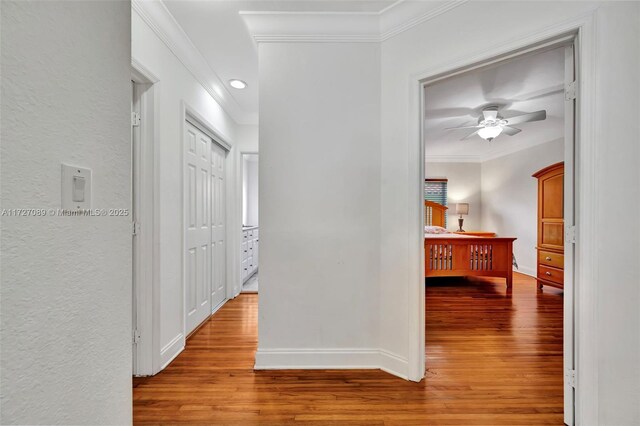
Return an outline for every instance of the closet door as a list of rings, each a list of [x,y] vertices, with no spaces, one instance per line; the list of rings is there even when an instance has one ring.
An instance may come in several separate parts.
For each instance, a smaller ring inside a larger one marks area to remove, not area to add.
[[[184,171],[185,235],[184,271],[185,287],[185,330],[187,334],[191,332],[211,314],[211,264],[212,260],[210,211],[211,205],[211,192],[210,188],[212,139],[187,122],[185,126],[184,143]]]
[[[219,305],[226,300],[226,227],[225,212],[226,208],[225,185],[225,173],[226,151],[215,142],[212,144],[211,157],[211,210],[211,255],[212,273],[211,298],[211,308],[214,309]]]

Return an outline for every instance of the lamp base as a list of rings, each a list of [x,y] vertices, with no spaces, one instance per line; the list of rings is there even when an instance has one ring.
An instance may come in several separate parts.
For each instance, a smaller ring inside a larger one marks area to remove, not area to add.
[[[464,220],[463,218],[459,218],[458,220],[459,226],[459,230],[456,232],[465,232],[463,228],[462,228]]]

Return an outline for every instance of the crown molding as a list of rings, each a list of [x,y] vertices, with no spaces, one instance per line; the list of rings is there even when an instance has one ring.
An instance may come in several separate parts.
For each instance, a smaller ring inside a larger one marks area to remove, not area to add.
[[[482,163],[482,157],[478,155],[428,155],[428,153],[425,157],[425,162],[428,163]]]
[[[438,7],[425,10],[425,6],[430,2],[415,2],[403,1],[395,3],[387,10],[381,14],[380,21],[380,37],[381,41],[385,41],[402,33],[418,25],[445,13],[465,3],[470,0],[453,0],[444,2]]]
[[[168,10],[161,0],[148,1],[140,0],[131,0],[132,8],[162,41],[184,66],[212,97],[237,124],[257,124],[258,120],[257,113],[246,113],[233,96],[228,90],[226,85],[209,65],[182,28]]]
[[[398,35],[414,27],[449,11],[465,3],[470,0],[449,0],[434,8],[432,2],[399,0],[378,12],[326,12],[264,11],[239,11],[256,43],[308,42],[329,43],[343,42],[348,43],[360,42],[367,43],[380,43]]]
[[[491,148],[479,155],[467,155],[463,154],[457,155],[456,154],[450,155],[425,155],[427,163],[482,163],[536,147],[536,146],[548,143],[563,143],[563,137],[550,140],[546,139],[539,139],[520,141],[515,141],[499,149]]]
[[[512,154],[542,145],[548,143],[563,143],[564,139],[563,136],[555,139],[549,140],[544,138],[511,143],[503,148],[497,149],[489,150],[481,156],[481,162],[484,162],[492,160]]]

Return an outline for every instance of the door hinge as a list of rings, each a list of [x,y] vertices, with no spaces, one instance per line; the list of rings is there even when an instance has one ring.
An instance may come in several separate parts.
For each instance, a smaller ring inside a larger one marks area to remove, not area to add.
[[[132,340],[134,344],[135,344],[139,343],[141,339],[141,335],[139,331],[136,329],[134,330],[133,331]]]
[[[576,99],[576,81],[574,80],[566,85],[565,90],[565,100],[568,101]]]
[[[576,227],[572,225],[570,226],[566,226],[565,229],[565,241],[571,243],[576,243],[577,236],[576,235]]]
[[[132,234],[133,236],[137,236],[140,231],[140,224],[141,223],[133,221],[135,222],[132,222]]]
[[[141,113],[136,112],[132,112],[132,126],[135,127],[140,126],[141,119],[140,114]]]
[[[576,370],[572,369],[567,369],[565,375],[565,383],[574,388],[576,388]]]

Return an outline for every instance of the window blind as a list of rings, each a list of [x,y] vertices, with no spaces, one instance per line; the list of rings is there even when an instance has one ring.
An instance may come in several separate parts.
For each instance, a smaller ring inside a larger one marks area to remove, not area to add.
[[[442,205],[447,206],[447,179],[425,179],[425,200],[431,201]],[[445,211],[445,225],[446,227],[447,215]]]

